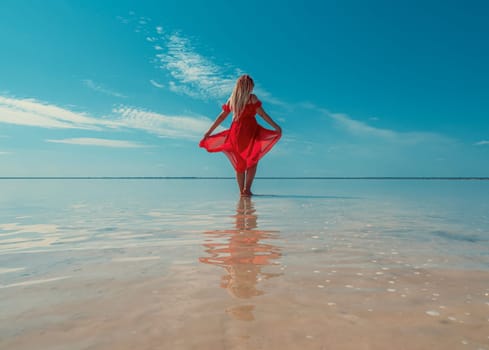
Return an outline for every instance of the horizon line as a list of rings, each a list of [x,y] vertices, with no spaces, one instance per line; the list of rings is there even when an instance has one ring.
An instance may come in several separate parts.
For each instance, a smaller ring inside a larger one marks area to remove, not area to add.
[[[112,179],[131,180],[218,180],[234,180],[235,176],[0,176],[0,180],[108,180]],[[463,176],[459,177],[429,176],[298,176],[294,177],[286,176],[270,176],[260,177],[258,176],[254,179],[271,180],[489,180],[489,177],[482,176]]]

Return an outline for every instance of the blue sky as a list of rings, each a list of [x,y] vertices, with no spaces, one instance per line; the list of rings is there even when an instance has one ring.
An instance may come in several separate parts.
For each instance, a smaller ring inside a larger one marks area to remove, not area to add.
[[[236,77],[243,73],[253,75],[256,85],[255,91],[266,111],[283,127],[283,138],[259,165],[258,176],[489,176],[489,40],[488,3],[484,1],[278,1],[234,3],[227,1],[23,1],[3,0],[0,7],[0,176],[233,176],[233,170],[224,155],[208,153],[198,147],[198,141],[214,120],[231,91]]]

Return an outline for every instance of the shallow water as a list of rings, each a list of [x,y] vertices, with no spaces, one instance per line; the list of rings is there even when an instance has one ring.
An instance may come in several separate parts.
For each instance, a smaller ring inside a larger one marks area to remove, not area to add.
[[[101,349],[110,348],[215,349],[280,348],[341,349],[489,349],[489,181],[305,180],[257,179],[252,199],[239,199],[233,180],[176,180],[1,180],[0,188],[0,349]]]

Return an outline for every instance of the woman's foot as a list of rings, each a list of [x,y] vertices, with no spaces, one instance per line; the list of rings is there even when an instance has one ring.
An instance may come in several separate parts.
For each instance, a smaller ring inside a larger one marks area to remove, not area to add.
[[[249,197],[253,195],[251,191],[249,190],[244,190],[241,192],[241,196]]]

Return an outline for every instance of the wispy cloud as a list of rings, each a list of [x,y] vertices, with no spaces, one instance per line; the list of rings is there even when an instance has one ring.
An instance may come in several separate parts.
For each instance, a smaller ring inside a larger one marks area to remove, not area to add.
[[[356,120],[344,114],[342,114],[327,112],[328,116],[337,122],[337,124],[351,134],[358,136],[366,136],[398,143],[411,144],[415,144],[427,142],[450,143],[454,141],[452,139],[438,133],[417,131],[405,132],[401,132],[382,128],[374,127],[364,122]]]
[[[257,85],[254,89],[254,93],[262,100],[267,102],[268,103],[281,107],[289,111],[289,112],[295,109],[297,107],[293,104],[282,100],[273,96],[272,94],[261,87]]]
[[[74,129],[97,130],[102,130],[102,128],[114,128],[120,126],[117,122],[95,118],[84,113],[76,112],[51,104],[40,102],[33,99],[19,99],[0,96],[0,123],[4,123],[28,126],[47,128]]]
[[[1,151],[0,150],[0,155],[6,155],[11,154],[11,152]]]
[[[96,118],[83,113],[76,112],[50,104],[37,101],[33,99],[18,99],[0,96],[0,123],[4,123],[45,128],[72,129],[80,129],[90,131],[101,131],[123,129],[139,130],[159,136],[177,139],[196,140],[202,136],[212,122],[209,118],[199,116],[169,115],[150,111],[136,107],[120,106],[113,109],[109,119]],[[98,141],[97,145],[101,145],[97,138],[84,138],[80,139],[65,139],[58,142],[89,145],[94,145]],[[105,142],[103,145],[124,145],[128,148],[130,144]],[[132,143],[133,148],[138,146]],[[51,143],[58,140],[50,140]]]
[[[474,144],[475,145],[480,146],[485,145],[489,145],[489,141],[487,140],[483,140],[481,141],[480,141]]]
[[[197,96],[204,98],[223,98],[228,96],[233,87],[237,75],[236,71],[230,74],[225,72],[224,69],[196,51],[190,40],[177,33],[168,36],[166,45],[167,51],[163,53],[157,53],[156,57],[159,59],[160,67],[168,71],[175,81],[177,87],[183,85],[192,91]]]
[[[128,18],[118,17],[122,23],[135,25],[135,31],[144,35],[145,40],[151,44],[155,51],[154,62],[158,68],[169,74],[171,79],[165,86],[175,93],[187,95],[193,98],[205,100],[211,99],[222,100],[229,96],[239,75],[244,74],[243,70],[230,64],[220,64],[214,59],[203,54],[191,40],[179,31],[170,31],[159,25],[151,25],[151,20],[145,17],[140,17],[135,14],[131,14]],[[283,107],[289,108],[290,104],[282,101],[257,85],[256,91],[260,98],[269,103]]]
[[[57,143],[70,144],[75,145],[92,146],[96,146],[116,148],[141,148],[149,146],[130,141],[122,140],[117,140],[97,138],[70,138],[66,139],[47,139],[46,142]]]
[[[156,81],[151,79],[149,82],[154,86],[161,89],[162,87],[163,89],[164,85],[160,83],[156,82]]]
[[[352,119],[352,118],[344,114],[337,113],[333,113],[327,112],[328,116],[337,122],[341,127],[345,129],[349,132],[356,135],[367,135],[387,139],[395,139],[399,134],[389,129],[384,129],[373,127],[364,122]]]
[[[201,138],[204,133],[212,122],[209,118],[201,117],[175,116],[166,115],[128,106],[121,106],[114,109],[113,112],[119,114],[120,123],[129,128],[142,130],[156,135],[162,137],[195,140]]]
[[[200,53],[188,38],[179,33],[174,33],[161,37],[158,45],[155,45],[157,63],[159,68],[169,73],[173,79],[168,85],[169,89],[174,92],[187,95],[193,98],[200,99],[214,99],[219,100],[226,99],[231,93],[237,78],[245,72],[241,69],[230,65],[220,65],[216,63],[210,58]],[[284,108],[291,109],[291,104],[283,101],[277,98],[257,84],[255,91],[259,98],[267,102]]]
[[[375,127],[363,121],[360,121],[353,118],[346,114],[340,113],[334,113],[327,109],[319,107],[312,103],[303,103],[298,105],[300,106],[321,114],[333,120],[339,128],[354,136],[363,137],[368,137],[380,140],[403,144],[415,144],[428,142],[447,143],[452,143],[454,140],[438,133],[418,131],[402,132],[385,128]],[[378,118],[374,118],[370,120],[378,121]]]
[[[118,92],[116,92],[103,86],[100,84],[93,81],[89,79],[85,79],[84,81],[83,79],[83,84],[89,88],[95,91],[102,93],[106,95],[112,96],[120,98],[124,98],[128,97]]]

